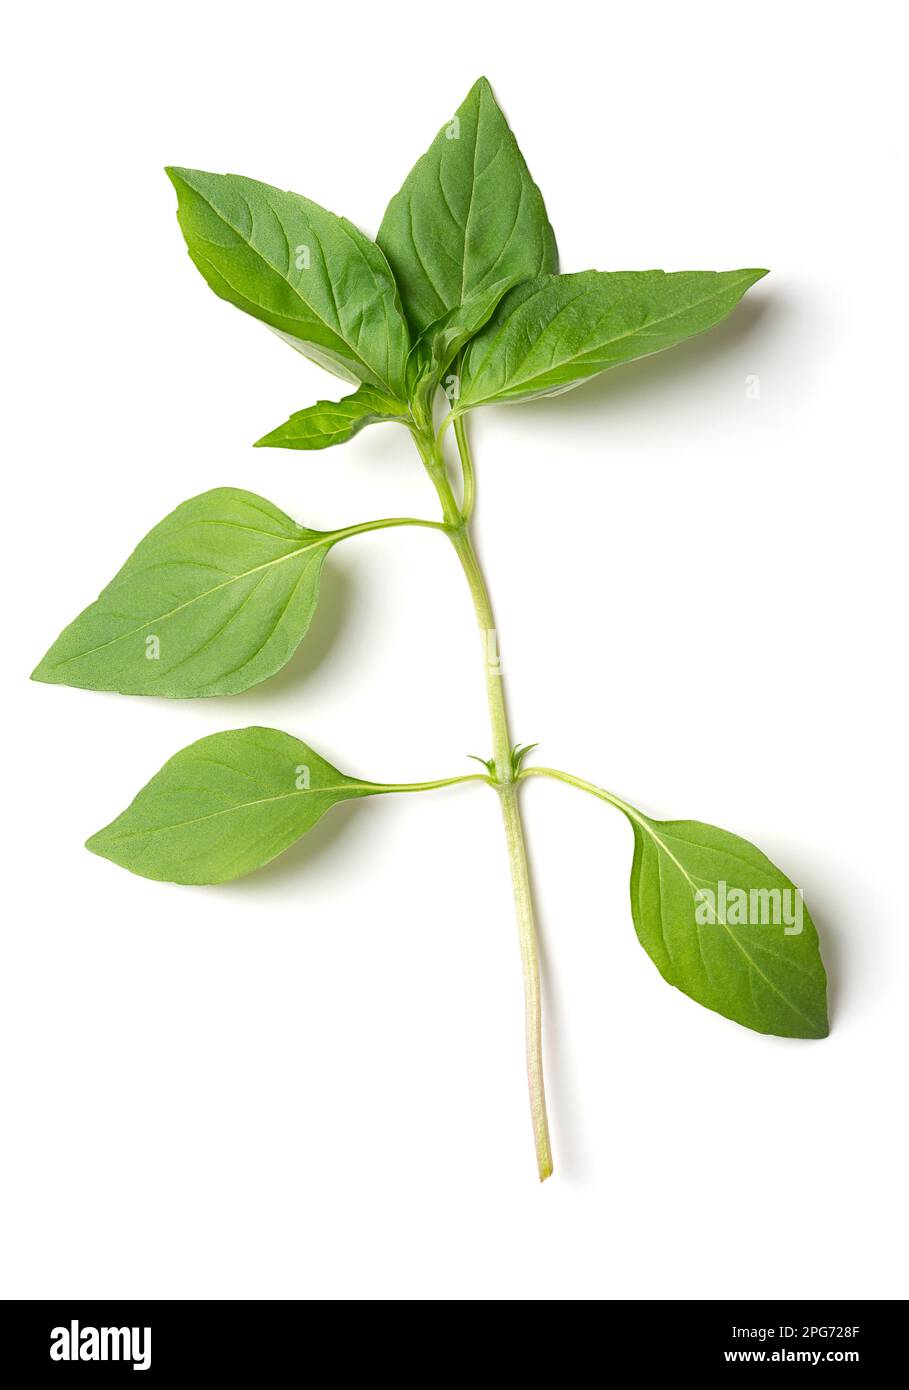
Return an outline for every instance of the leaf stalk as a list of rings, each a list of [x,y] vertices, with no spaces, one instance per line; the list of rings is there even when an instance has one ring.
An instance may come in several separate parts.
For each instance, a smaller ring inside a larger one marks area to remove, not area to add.
[[[606,790],[590,782],[563,771],[544,766],[531,766],[521,770],[518,776],[518,781],[530,776],[545,776],[573,786],[603,800],[621,810],[634,820],[640,820],[640,814],[630,805]]]

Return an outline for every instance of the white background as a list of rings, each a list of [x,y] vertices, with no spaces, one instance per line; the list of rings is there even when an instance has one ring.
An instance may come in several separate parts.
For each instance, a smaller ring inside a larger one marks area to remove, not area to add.
[[[904,898],[905,261],[896,6],[674,4],[521,6],[181,4],[21,6],[7,51],[4,300],[9,326],[6,515],[6,919],[0,984],[2,1283],[6,1296],[580,1299],[905,1296],[907,943]],[[263,722],[300,735],[348,772],[381,780],[425,779],[473,770],[465,755],[490,751],[470,600],[452,552],[432,531],[359,537],[332,554],[312,632],[285,673],[240,697],[177,703],[29,684],[27,674],[63,625],[97,593],[148,528],[184,498],[219,484],[252,488],[316,528],[398,513],[436,516],[434,494],[404,431],[382,426],[321,455],[248,448],[293,410],[344,389],[210,293],[185,255],[164,163],[240,172],[302,192],[375,232],[387,200],[480,72],[489,75],[546,198],[565,269],[721,269],[764,264],[772,271],[725,326],[670,354],[619,370],[569,396],[473,417],[479,484],[478,541],[494,595],[515,738],[542,741],[542,759],[603,783],[657,816],[707,819],[753,839],[801,885],[820,929],[831,981],[833,1033],[819,1044],[764,1038],[724,1021],[665,985],[635,939],[628,908],[631,829],[608,807],[556,783],[530,782],[524,799],[544,936],[546,1057],[556,1175],[538,1186],[524,1091],[520,973],[498,806],[481,785],[341,807],[272,867],[224,889],[180,889],[135,878],[81,848],[178,747],[215,730]]]

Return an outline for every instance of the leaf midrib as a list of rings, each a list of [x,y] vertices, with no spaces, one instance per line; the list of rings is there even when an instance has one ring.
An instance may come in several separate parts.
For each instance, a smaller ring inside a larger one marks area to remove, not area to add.
[[[501,391],[502,398],[514,390],[529,386],[551,373],[580,360],[592,352],[600,352],[614,344],[642,333],[698,308],[721,296],[747,277],[743,276],[734,282],[726,285],[699,299],[658,318],[652,319],[647,323],[606,339],[592,347],[565,357],[549,365],[545,370],[524,378],[513,376]],[[478,378],[484,370],[497,341],[507,332],[509,320],[506,319],[499,332],[492,341],[477,374]],[[544,331],[548,332],[561,314],[565,312],[583,296],[583,291],[564,304],[547,324]],[[474,405],[495,399],[499,393],[495,392],[475,399],[467,395],[466,399]],[[520,360],[522,366],[538,344],[537,337]],[[519,307],[523,309],[533,296],[529,296]]]
[[[235,575],[210,589],[194,596],[165,613],[147,619],[135,628],[95,647],[62,659],[55,663],[54,670],[72,662],[84,659],[134,636],[153,624],[163,622],[189,607],[234,584],[243,581],[252,575],[276,566],[322,547],[328,548],[339,537],[340,532],[323,533],[319,540]],[[173,561],[163,561],[165,566]]]
[[[727,922],[718,923],[723,926],[729,937],[753,970],[765,983],[787,1006],[813,1027],[817,1027],[817,1020],[806,1013],[785,994],[764,972],[745,948]],[[645,818],[635,815],[631,818],[647,833],[658,847],[657,854],[662,850],[677,869],[688,884],[694,894],[696,890],[696,885],[684,867]]]
[[[465,297],[467,282],[467,254],[470,224],[476,190],[478,152],[480,140],[480,130],[482,118],[482,93],[478,93],[477,115],[472,156],[471,183],[467,211],[464,222],[462,241],[462,249],[461,284],[459,300],[462,305]]]
[[[373,784],[349,782],[341,785],[324,787],[313,787],[239,803],[221,810],[171,824],[132,831],[114,832],[110,829],[97,833],[101,835],[110,834],[111,839],[121,840],[176,830],[200,823],[220,816],[237,812],[256,806],[291,799],[319,794],[346,791],[378,792],[382,790]],[[175,789],[166,794],[174,796],[180,789]],[[237,768],[231,771],[242,771]]]
[[[234,225],[212,202],[209,197],[188,180],[184,180],[220,220],[227,227],[244,242],[264,264],[286,284],[305,307],[324,327],[331,334],[350,351],[366,372],[372,374],[375,369],[367,363],[354,344],[339,331],[342,327],[339,313],[337,329],[322,315],[316,307],[300,293],[299,289],[281,269],[270,261],[258,246],[254,245],[250,238],[255,225],[255,219],[253,211],[243,194],[239,195],[250,213],[250,237],[246,236],[242,230]],[[233,285],[222,269],[205,258],[233,290],[245,299],[249,299],[248,295]],[[348,237],[369,270],[375,283],[375,272],[352,237]],[[307,219],[308,224],[319,245],[324,264],[324,251],[322,247],[322,240],[312,223]],[[286,233],[277,212],[268,205],[278,221],[286,241]],[[393,389],[386,376],[375,373],[389,389]],[[325,277],[335,303],[333,286],[326,270]],[[390,344],[387,317],[386,313],[385,318],[386,337],[390,352]],[[206,238],[200,236],[200,240],[206,241],[210,245],[217,245]],[[267,311],[267,306],[257,305],[262,311]]]

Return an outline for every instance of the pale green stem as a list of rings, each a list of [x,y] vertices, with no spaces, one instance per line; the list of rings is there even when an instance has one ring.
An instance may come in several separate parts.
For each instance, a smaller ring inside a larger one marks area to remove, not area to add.
[[[472,516],[475,502],[475,477],[464,417],[460,416],[454,419],[454,432],[462,467],[463,479],[463,493],[461,511],[465,521],[469,522]]]
[[[512,765],[512,742],[497,651],[495,620],[486,583],[471,539],[468,522],[456,504],[446,472],[441,449],[431,437],[418,442],[423,460],[438,491],[449,535],[470,587],[482,645],[496,778],[493,784],[500,798],[513,886],[523,973],[525,1008],[525,1050],[533,1134],[540,1181],[544,1181],[553,1171],[545,1098],[542,1056],[540,972],[531,885],[515,775]],[[465,507],[473,502],[472,467],[465,470]]]

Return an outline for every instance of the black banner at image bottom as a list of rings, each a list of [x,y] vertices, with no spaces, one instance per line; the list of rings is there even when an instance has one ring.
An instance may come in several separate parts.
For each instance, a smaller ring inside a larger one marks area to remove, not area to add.
[[[178,1375],[302,1375],[329,1357],[347,1374],[363,1365],[363,1370],[427,1372],[425,1322],[418,1334],[404,1317],[398,1330],[386,1310],[381,1333],[364,1328],[339,1340],[324,1306],[325,1301],[7,1301],[1,1308],[6,1383],[18,1386],[124,1375],[157,1375],[159,1381]],[[578,1333],[607,1370],[632,1358],[640,1370],[722,1371],[734,1378],[744,1370],[790,1365],[821,1371],[835,1367],[866,1371],[891,1365],[906,1343],[905,1301],[778,1301],[766,1302],[590,1301],[596,1308],[578,1312]],[[463,1330],[444,1341],[446,1374],[457,1359],[476,1370],[476,1347]],[[526,1354],[527,1340],[504,1336],[498,1343],[495,1364],[512,1369]],[[538,1327],[531,1344],[541,1356],[548,1340]],[[553,1328],[549,1354],[555,1357],[562,1335]],[[386,1302],[380,1297],[359,1303]]]

